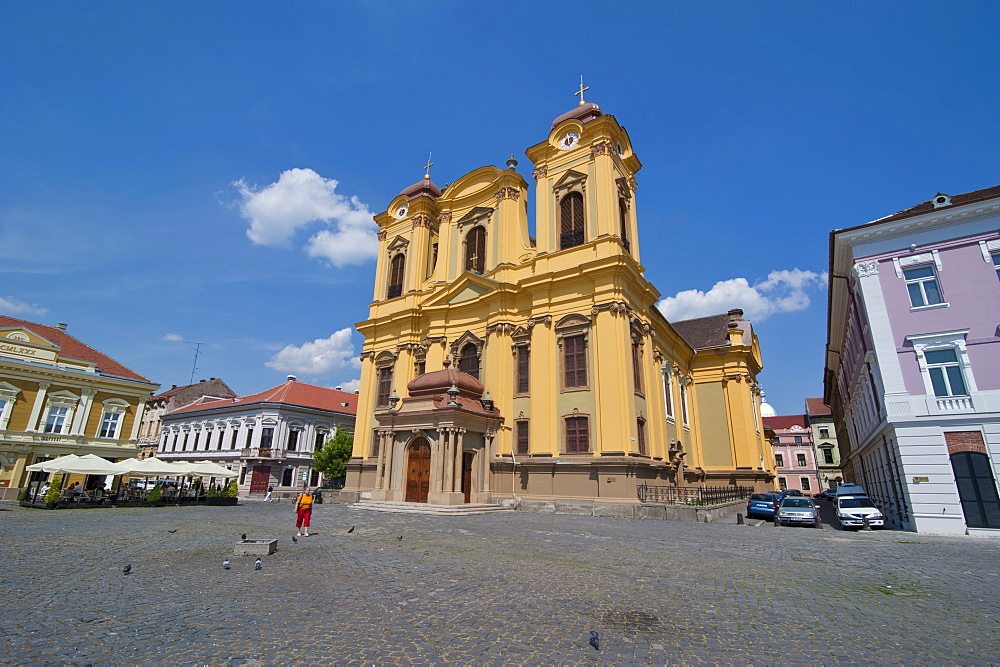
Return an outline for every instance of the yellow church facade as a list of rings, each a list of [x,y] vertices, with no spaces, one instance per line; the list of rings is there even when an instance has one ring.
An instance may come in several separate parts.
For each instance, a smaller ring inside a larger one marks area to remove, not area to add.
[[[773,489],[773,467],[760,420],[757,375],[763,366],[754,329],[739,311],[671,324],[654,307],[661,294],[643,277],[636,212],[636,174],[642,167],[624,128],[595,104],[583,103],[554,121],[546,138],[525,152],[533,164],[535,236],[529,235],[528,203],[529,183],[510,159],[507,170],[489,166],[476,169],[441,190],[428,177],[404,190],[378,216],[380,248],[370,317],[356,326],[365,337],[355,447],[341,498],[457,504],[517,501],[523,506],[556,501],[620,504],[640,504],[640,485],[682,488],[697,486],[744,486]]]

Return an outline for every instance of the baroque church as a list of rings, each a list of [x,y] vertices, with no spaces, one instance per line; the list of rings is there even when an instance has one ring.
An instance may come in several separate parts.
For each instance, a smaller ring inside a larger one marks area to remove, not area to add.
[[[671,323],[654,307],[661,295],[643,275],[635,202],[640,161],[624,128],[595,104],[582,101],[552,122],[547,138],[525,151],[533,166],[536,237],[529,236],[528,183],[512,157],[505,169],[485,165],[441,189],[426,177],[400,192],[378,216],[380,250],[369,318],[355,325],[365,338],[354,450],[341,501],[376,500],[449,505],[514,502],[527,510],[565,501],[585,505],[639,505],[644,488],[733,487],[773,488],[773,460],[763,434],[756,377],[763,367],[757,337],[741,311]]]

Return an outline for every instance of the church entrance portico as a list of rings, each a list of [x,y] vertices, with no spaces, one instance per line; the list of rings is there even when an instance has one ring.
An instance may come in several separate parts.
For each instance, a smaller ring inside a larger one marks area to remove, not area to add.
[[[374,447],[375,477],[370,496],[372,500],[449,505],[489,503],[491,498],[489,462],[495,455],[495,440],[502,418],[488,397],[483,399],[483,385],[470,375],[447,369],[419,376],[407,386],[409,395],[397,408],[375,413],[379,426]]]

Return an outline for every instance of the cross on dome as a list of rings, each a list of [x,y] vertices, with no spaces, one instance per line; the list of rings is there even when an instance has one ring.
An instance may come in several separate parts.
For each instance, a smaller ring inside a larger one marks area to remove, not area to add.
[[[425,166],[425,173],[424,178],[430,180],[430,167],[434,165],[434,164],[431,160],[432,153],[429,152],[428,160]]]
[[[578,92],[574,93],[574,95],[579,95],[580,99],[577,106],[581,106],[585,104],[584,96],[584,92],[590,88],[588,87],[584,87],[583,76],[582,74],[580,77],[580,88]]]

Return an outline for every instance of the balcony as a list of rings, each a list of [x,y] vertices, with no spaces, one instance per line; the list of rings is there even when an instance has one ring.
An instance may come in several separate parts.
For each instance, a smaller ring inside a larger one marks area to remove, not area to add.
[[[0,430],[0,440],[11,443],[17,443],[27,445],[54,445],[111,448],[117,448],[136,451],[136,441],[63,434],[32,432],[5,430]]]
[[[952,396],[948,397],[937,397],[934,399],[936,403],[938,413],[944,414],[953,413],[967,413],[974,412],[974,407],[971,397],[967,396]]]

